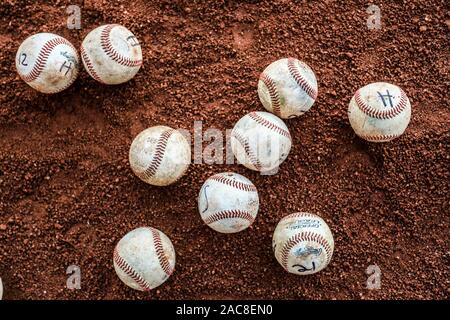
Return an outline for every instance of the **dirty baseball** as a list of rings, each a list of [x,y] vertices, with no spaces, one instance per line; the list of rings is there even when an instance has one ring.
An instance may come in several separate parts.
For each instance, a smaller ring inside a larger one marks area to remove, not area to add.
[[[284,119],[300,116],[310,109],[317,97],[318,91],[317,81],[314,73],[310,67],[304,62],[294,58],[284,58],[271,63],[261,74],[258,83],[258,93],[260,101],[267,110]]]
[[[92,78],[101,83],[113,85],[126,82],[133,78],[139,70],[142,64],[142,51],[138,40],[131,31],[121,25],[113,24],[108,24],[96,28],[89,33],[85,38],[80,48],[82,60],[85,68]]]
[[[392,84],[381,82],[367,85],[359,89],[351,100],[348,109],[348,115],[350,123],[356,134],[360,137],[371,142],[385,142],[390,141],[402,135],[406,129],[410,121],[411,115],[411,107],[410,102],[405,92],[397,86]]]
[[[175,251],[171,241],[163,232],[151,227],[140,227],[129,232],[118,242],[114,250],[113,257],[114,268],[119,278],[128,286],[134,289],[142,291],[148,291],[164,283],[170,276],[174,270],[175,264]]]
[[[253,183],[248,179],[240,174],[229,172],[215,174],[207,179],[200,190],[198,197],[198,209],[202,219],[208,226],[217,231],[223,233],[233,233],[241,231],[249,227],[255,219],[259,208],[259,199],[257,190]]]
[[[291,147],[291,136],[287,127],[281,119],[270,113],[266,112],[251,112],[240,119],[233,128],[231,135],[231,148],[238,162],[250,169],[263,172],[268,172],[279,167],[282,162],[287,158]]]
[[[316,215],[310,213],[298,212],[287,216],[281,219],[277,226],[273,235],[272,246],[276,259],[285,270],[291,273],[299,275],[309,275],[320,271],[328,265],[332,257],[334,246],[334,240],[330,229],[323,219]]]
[[[167,126],[154,126],[143,131],[136,136],[131,145],[129,153],[129,159],[130,165],[134,173],[142,180],[147,183],[158,186],[165,186],[175,182],[184,174],[190,164],[191,156],[191,150],[190,145],[184,136],[179,132]]]
[[[79,58],[75,47],[66,39],[58,35],[50,33],[39,33],[31,36],[24,40],[18,49],[15,61],[18,74],[26,83],[36,90],[43,93],[50,94],[60,92],[69,87],[77,78],[79,67]]]

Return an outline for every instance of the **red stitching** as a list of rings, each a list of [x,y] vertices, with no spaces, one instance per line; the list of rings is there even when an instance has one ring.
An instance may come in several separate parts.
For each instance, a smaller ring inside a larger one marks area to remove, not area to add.
[[[288,271],[288,266],[287,266],[289,254],[292,248],[299,243],[304,241],[315,242],[321,245],[324,249],[327,255],[327,259],[326,264],[328,264],[331,259],[332,253],[332,249],[327,240],[320,234],[309,231],[305,232],[298,233],[291,237],[284,245],[281,251],[281,263],[284,268]]]
[[[257,191],[256,187],[252,184],[249,184],[234,180],[227,177],[222,174],[217,174],[209,178],[216,181],[244,191],[251,192],[255,192]]]
[[[165,273],[169,276],[173,273],[174,269],[174,268],[171,267],[170,263],[165,254],[164,251],[160,235],[158,230],[154,229],[155,228],[148,227],[152,234],[153,238],[154,245],[159,262],[161,267]]]
[[[175,130],[173,129],[168,129],[162,133],[157,143],[154,156],[149,166],[146,170],[139,174],[139,175],[142,179],[147,180],[152,177],[154,176],[160,165],[162,161],[168,141],[170,137]]]
[[[268,90],[269,95],[272,103],[272,108],[275,114],[279,116],[281,115],[281,104],[280,99],[276,85],[275,81],[266,74],[265,73],[261,73],[260,78],[259,78],[264,84]]]
[[[294,61],[298,60],[294,58],[288,58],[288,69],[290,73],[298,85],[314,100],[317,98],[317,92],[313,87],[313,86],[309,84],[295,65]]]
[[[43,70],[47,61],[49,56],[55,47],[59,45],[64,44],[71,47],[76,54],[77,51],[73,45],[68,41],[64,38],[58,36],[49,40],[44,44],[39,52],[38,56],[34,65],[32,69],[28,74],[24,75],[19,73],[22,79],[26,82],[30,82],[36,80],[39,76]]]
[[[281,219],[280,222],[292,218],[317,218],[319,217],[315,215],[310,213],[302,212],[298,212],[286,216]]]
[[[84,61],[90,75],[96,80],[101,83],[105,83],[104,82],[100,77],[95,70],[94,66],[91,61],[87,53],[82,45],[81,44],[80,50],[83,61]]]
[[[261,125],[265,126],[266,127],[291,140],[291,136],[289,132],[266,119],[261,116],[255,112],[250,112],[249,117]]]
[[[399,102],[392,108],[388,110],[379,110],[372,107],[365,102],[361,96],[360,89],[355,94],[355,102],[359,109],[367,115],[374,118],[381,119],[389,119],[394,117],[401,113],[405,109],[407,105],[407,97],[404,91],[400,87],[401,97]]]
[[[243,219],[249,221],[251,225],[252,224],[255,218],[248,212],[247,211],[237,210],[227,210],[223,211],[217,212],[211,215],[204,219],[205,223],[209,225],[211,223],[225,219],[229,219],[234,218]]]
[[[110,34],[113,28],[121,25],[115,24],[105,25],[101,33],[101,44],[102,48],[107,55],[114,61],[124,66],[131,67],[137,67],[142,65],[142,60],[133,60],[127,57],[122,56],[121,54],[116,51],[112,44],[110,40]]]
[[[392,140],[402,135],[400,134],[391,134],[389,135],[375,135],[371,136],[367,135],[358,135],[362,138],[370,142],[380,142]]]
[[[114,261],[119,268],[126,274],[136,282],[144,291],[148,291],[151,290],[151,287],[146,280],[133,269],[119,254],[117,246],[116,246],[114,250],[113,257]]]
[[[252,164],[257,170],[261,170],[262,167],[260,162],[256,155],[254,154],[252,149],[251,148],[247,139],[243,137],[240,133],[239,133],[233,130],[232,135],[239,143],[244,149],[245,152],[247,156]]]
[[[44,93],[48,94],[52,94],[61,92],[65,90],[72,85],[75,81],[77,77],[79,72],[78,68],[75,68],[75,74],[71,80],[64,86],[61,88],[60,89],[47,92]]]

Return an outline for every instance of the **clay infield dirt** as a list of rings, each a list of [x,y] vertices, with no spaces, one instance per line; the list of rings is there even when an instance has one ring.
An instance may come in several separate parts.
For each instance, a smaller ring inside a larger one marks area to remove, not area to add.
[[[435,299],[449,299],[449,144],[449,45],[450,8],[447,1],[374,1],[381,8],[381,30],[368,30],[367,1],[134,1],[130,6],[128,1],[25,1],[3,0],[0,7],[0,275],[5,286],[4,299]],[[127,160],[131,140],[144,128],[159,124],[193,131],[194,121],[202,121],[203,128],[231,129],[238,119],[250,111],[263,110],[256,91],[259,74],[270,62],[290,55],[306,62],[315,72],[319,85],[318,99],[308,114],[286,121],[293,138],[292,151],[275,176],[263,176],[240,165],[192,164],[183,178],[175,184],[162,188],[144,184],[132,173]],[[49,96],[34,91],[21,80],[15,71],[15,52],[25,37],[38,32],[53,32],[65,37],[78,47],[90,29],[105,23],[120,23],[130,29],[141,42],[145,64],[133,80],[118,86],[100,85],[82,70],[75,84],[62,93]],[[163,285],[148,293],[134,291],[123,284],[113,271],[112,254],[116,242],[129,231],[141,225],[155,226],[169,236],[175,247],[177,258],[175,273]],[[286,273],[274,258],[271,248],[272,234],[279,219],[295,211],[308,211],[324,217],[334,234],[335,250],[331,264],[318,274],[302,277]],[[347,117],[348,104],[356,89],[377,80],[398,84],[408,95],[412,105],[412,119],[404,135],[389,143],[376,144],[363,141],[354,134]],[[197,194],[206,177],[222,171],[234,171],[248,177],[258,187],[261,204],[255,224],[243,232],[228,235],[217,233],[203,223],[197,210]],[[82,11],[81,30],[67,29],[66,5],[78,4]],[[72,264],[81,268],[81,290],[66,289],[66,268]],[[381,289],[368,291],[366,268],[376,264],[381,270]]]

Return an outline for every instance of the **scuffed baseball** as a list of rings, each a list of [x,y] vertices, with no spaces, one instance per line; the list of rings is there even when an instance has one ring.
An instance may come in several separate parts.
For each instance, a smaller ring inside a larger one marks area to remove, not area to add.
[[[155,126],[144,130],[136,136],[131,145],[129,153],[129,160],[131,168],[136,175],[143,181],[149,184],[159,186],[165,186],[173,183],[183,175],[189,166],[191,159],[191,150],[190,145],[184,136],[179,132],[167,126]]]
[[[140,44],[134,34],[126,28],[117,24],[107,24],[96,28],[89,33],[83,41],[80,49],[83,63],[85,68],[92,78],[101,83],[112,85],[126,82],[133,78],[139,70],[142,64],[142,52]]]
[[[278,167],[287,157],[290,151],[291,145],[291,137],[288,129],[282,120],[271,113],[265,112],[251,112],[240,119],[234,127],[231,133],[231,148],[238,162],[250,169],[262,172],[270,171]]]
[[[284,58],[271,63],[261,74],[258,83],[258,92],[259,98],[265,109],[284,119],[290,118],[302,115],[311,108],[317,98],[318,90],[317,80],[313,71],[306,63],[294,58]]]
[[[402,89],[395,85],[383,82],[378,82],[367,85],[359,89],[350,101],[348,112],[349,121],[356,134],[360,137],[371,142],[386,142],[395,139],[404,133],[410,121],[411,115],[411,106],[408,98]]]
[[[201,189],[198,198],[198,208],[202,219],[208,226],[217,231],[223,233],[233,233],[241,231],[249,227],[255,219],[258,212],[259,204],[259,199],[257,190],[253,183],[248,179],[240,174],[229,172],[214,175],[207,179]]]
[[[147,291],[155,288],[159,286],[167,280],[173,272],[175,265],[175,251],[171,241],[163,232],[151,227],[140,227],[129,232],[118,242],[114,250],[113,258],[114,268],[119,278],[128,286],[134,289],[142,291]]]
[[[43,93],[50,94],[60,92],[67,88],[76,80],[79,69],[79,58],[75,47],[66,39],[58,35],[50,33],[39,33],[29,37],[22,42],[16,54],[16,68],[19,75],[27,84],[36,90]]]
[[[277,260],[285,270],[291,273],[299,275],[306,275],[318,272],[325,268],[331,260],[334,248],[334,240],[330,229],[323,219],[316,215],[309,213],[300,212],[289,215],[280,220],[273,235],[272,247]]]

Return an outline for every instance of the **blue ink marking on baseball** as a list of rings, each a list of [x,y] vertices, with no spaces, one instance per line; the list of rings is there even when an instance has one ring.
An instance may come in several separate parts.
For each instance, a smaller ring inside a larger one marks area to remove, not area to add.
[[[385,98],[388,98],[389,104],[391,108],[393,107],[393,103],[392,98],[395,98],[389,92],[389,90],[386,90],[387,94],[384,95],[380,93],[382,92],[377,91],[377,93],[382,101],[385,108],[387,106]]]
[[[303,247],[305,248],[300,248],[295,251],[294,254],[295,256],[300,257],[306,257],[310,255],[314,255],[318,256],[322,253],[322,249],[320,248],[317,249],[312,247]]]

